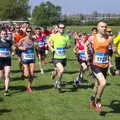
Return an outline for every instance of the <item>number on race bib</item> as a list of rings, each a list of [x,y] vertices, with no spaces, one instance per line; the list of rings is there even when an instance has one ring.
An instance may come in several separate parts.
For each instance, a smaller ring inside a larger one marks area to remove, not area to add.
[[[0,57],[10,57],[10,50],[7,48],[0,48]]]
[[[22,54],[22,59],[25,60],[34,60],[35,59],[34,54],[34,50],[32,49],[31,49],[24,51]]]
[[[95,62],[99,64],[107,64],[109,62],[109,58],[108,53],[96,53],[95,58]]]
[[[34,60],[34,54],[27,54],[23,53],[22,56],[23,60]]]
[[[39,41],[38,44],[39,47],[44,47],[45,46],[45,42],[43,41]]]
[[[80,52],[79,55],[80,60],[86,60],[85,52],[83,51],[84,52]]]
[[[65,56],[65,48],[57,48],[56,51],[56,55],[59,56]]]

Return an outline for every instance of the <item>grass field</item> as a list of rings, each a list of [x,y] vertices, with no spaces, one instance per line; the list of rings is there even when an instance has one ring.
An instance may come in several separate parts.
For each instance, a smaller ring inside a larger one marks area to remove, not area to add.
[[[75,31],[80,31],[84,32],[82,31],[89,33],[90,33],[92,27],[97,27],[95,26],[79,26],[81,27],[75,26],[70,26],[66,28],[68,29],[66,30]],[[107,27],[111,27],[113,31],[114,34],[116,35],[120,30],[120,26],[109,26]]]
[[[26,90],[25,85],[26,87],[26,80],[22,80],[18,77],[20,77],[20,73],[18,71],[18,66],[17,62],[16,57],[13,57],[12,66],[11,78],[10,87],[11,96],[3,96],[3,92],[4,92],[2,83],[0,80],[0,95],[1,99],[0,104],[0,120],[89,120],[119,120],[120,118],[120,77],[116,76],[108,76],[107,86],[106,87],[103,96],[102,104],[103,102],[104,112],[100,114],[93,110],[89,110],[88,107],[88,98],[91,94],[92,90],[90,85],[92,80],[89,75],[89,72],[86,72],[85,76],[86,82],[81,84],[81,86],[77,89],[76,90],[73,86],[73,80],[79,73],[79,66],[72,52],[72,48],[68,53],[68,61],[63,78],[63,80],[66,84],[63,88],[64,93],[58,93],[56,89],[54,89],[53,84],[53,82],[50,77],[53,66],[51,63],[46,64],[44,70],[45,68],[45,74],[41,75],[39,71],[39,65],[37,61],[36,65],[36,69],[35,78],[33,82],[33,92],[30,94],[25,91]],[[83,27],[85,28],[80,27],[79,30],[84,30],[88,31],[89,27]],[[120,27],[118,28],[113,28],[116,32]],[[50,58],[48,58],[46,62],[50,62]],[[74,26],[72,29],[75,30]],[[78,28],[75,29],[78,30]]]

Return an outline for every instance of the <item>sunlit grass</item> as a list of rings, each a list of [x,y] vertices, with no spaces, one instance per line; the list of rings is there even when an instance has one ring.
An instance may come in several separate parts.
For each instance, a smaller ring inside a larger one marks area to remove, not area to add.
[[[45,70],[45,74],[41,75],[39,71],[39,65],[37,61],[36,65],[36,69],[35,78],[33,82],[33,92],[30,94],[26,92],[26,84],[27,80],[22,80],[19,78],[21,73],[17,72],[18,68],[16,57],[13,57],[11,78],[10,87],[11,96],[3,96],[4,89],[0,91],[0,96],[2,100],[0,102],[0,120],[94,120],[119,120],[120,118],[120,80],[119,76],[108,76],[107,86],[106,87],[104,92],[102,101],[104,109],[104,113],[100,115],[100,114],[93,110],[89,110],[88,107],[88,97],[91,95],[92,91],[91,87],[89,86],[88,82],[82,83],[80,87],[81,88],[75,89],[73,86],[73,80],[79,73],[79,65],[77,62],[75,57],[72,52],[72,49],[69,50],[68,57],[67,66],[66,66],[64,75],[62,80],[66,82],[66,84],[63,88],[64,92],[62,93],[58,93],[58,92],[53,86],[53,82],[50,77],[51,73],[52,68],[53,70],[53,65],[49,63],[51,59],[47,59],[48,64],[46,64],[44,68]],[[89,75],[89,71],[85,74],[85,78],[87,82],[92,80]],[[2,82],[0,82],[0,88],[4,87],[3,86]],[[89,28],[85,28],[88,29],[89,32]],[[83,28],[80,29],[84,30]]]

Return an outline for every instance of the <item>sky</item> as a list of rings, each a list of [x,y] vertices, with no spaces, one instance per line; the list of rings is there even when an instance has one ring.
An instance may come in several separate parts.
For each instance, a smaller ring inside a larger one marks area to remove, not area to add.
[[[42,2],[50,1],[51,2],[56,5],[57,5],[61,6],[63,15],[64,13],[67,14],[78,14],[80,13],[89,14],[95,11],[99,12],[100,13],[120,13],[120,0],[30,0],[30,4],[32,7],[33,9],[34,7],[34,6],[38,5]]]

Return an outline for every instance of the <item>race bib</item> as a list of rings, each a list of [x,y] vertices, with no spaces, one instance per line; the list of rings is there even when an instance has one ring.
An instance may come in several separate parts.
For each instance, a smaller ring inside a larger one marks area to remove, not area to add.
[[[97,52],[95,55],[95,62],[99,64],[105,64],[109,63],[109,57],[108,53],[103,53]]]
[[[85,52],[83,51],[84,52],[80,52],[79,55],[80,60],[86,60]]]
[[[24,51],[22,54],[22,59],[25,60],[34,60],[35,59],[34,54],[34,50],[32,49],[31,49]]]
[[[65,53],[65,48],[56,48],[56,55],[59,56],[65,56],[65,55],[66,51]]]
[[[0,48],[0,57],[10,57],[10,49],[8,48]]]
[[[45,46],[45,42],[43,41],[39,41],[38,44],[39,47],[44,47]]]

